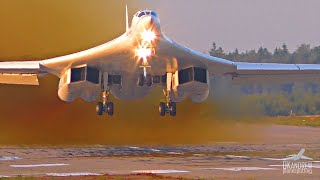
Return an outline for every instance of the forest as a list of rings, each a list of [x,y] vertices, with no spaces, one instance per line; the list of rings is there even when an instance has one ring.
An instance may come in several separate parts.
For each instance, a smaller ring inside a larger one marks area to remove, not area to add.
[[[252,102],[260,108],[263,114],[271,116],[303,115],[311,115],[320,114],[320,82],[304,82],[302,83],[288,83],[280,85],[265,85],[261,84],[251,85],[244,85],[240,87],[242,98],[248,101]],[[284,44],[272,51],[268,50],[267,48],[261,47],[257,50],[251,50],[240,53],[237,48],[232,52],[225,52],[222,47],[218,47],[214,42],[209,53],[212,57],[213,56],[230,60],[237,62],[281,63],[308,64],[320,64],[320,46],[312,47],[307,44],[301,44],[294,52],[290,52],[286,44]]]

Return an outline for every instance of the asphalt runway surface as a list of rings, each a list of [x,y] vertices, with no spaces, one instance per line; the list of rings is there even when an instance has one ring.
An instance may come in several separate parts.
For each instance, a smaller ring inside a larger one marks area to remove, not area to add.
[[[273,126],[270,130],[270,136],[261,143],[255,143],[251,144],[236,142],[217,142],[213,144],[201,145],[139,146],[124,145],[122,146],[107,146],[99,145],[84,147],[0,147],[0,177],[14,177],[18,176],[45,177],[79,177],[106,175],[113,175],[117,176],[121,175],[150,174],[157,174],[166,177],[180,177],[194,179],[200,178],[209,179],[217,178],[256,179],[299,179],[303,178],[310,179],[320,179],[320,128],[284,126]],[[283,174],[283,161],[279,160],[291,154],[297,153],[303,148],[307,149],[304,155],[312,158],[312,173],[297,173]],[[139,179],[139,175],[134,177]]]

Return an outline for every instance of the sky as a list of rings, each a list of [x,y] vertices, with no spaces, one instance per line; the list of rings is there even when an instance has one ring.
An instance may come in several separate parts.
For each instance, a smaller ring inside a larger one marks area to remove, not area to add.
[[[320,46],[320,21],[319,0],[213,0],[94,0],[90,1],[82,0],[69,0],[64,2],[52,0],[31,0],[27,1],[15,0],[4,0],[0,7],[0,20],[1,24],[0,33],[0,60],[11,60],[40,59],[68,54],[96,46],[111,40],[122,34],[125,29],[125,3],[129,6],[130,19],[140,9],[154,9],[160,14],[162,29],[166,35],[180,43],[201,52],[208,52],[213,42],[222,47],[227,51],[232,51],[237,48],[242,51],[257,49],[261,46],[266,47],[272,50],[286,43],[291,51],[296,49],[300,44],[305,43],[315,46]]]
[[[228,51],[233,51],[236,47],[241,51],[257,49],[261,46],[266,47],[272,50],[286,43],[291,51],[296,49],[301,43],[307,43],[316,46],[320,46],[320,23],[319,19],[320,15],[320,0],[186,0],[150,0],[145,4],[147,9],[150,7],[157,10],[160,14],[162,26],[165,33],[178,42],[202,52],[207,52],[210,48],[213,41]]]

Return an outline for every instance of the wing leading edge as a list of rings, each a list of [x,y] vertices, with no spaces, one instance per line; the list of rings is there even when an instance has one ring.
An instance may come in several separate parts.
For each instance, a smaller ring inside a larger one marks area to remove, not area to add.
[[[25,61],[23,62],[0,62],[0,84],[9,84],[30,85],[39,85],[38,79],[38,75],[45,73],[40,70],[40,61]]]
[[[113,40],[99,46],[86,50],[75,53],[68,55],[37,61],[28,61],[0,62],[0,84],[8,84],[31,85],[39,85],[38,76],[40,76],[48,73],[53,74],[60,77],[60,73],[64,71],[65,69],[81,65],[88,64],[96,66],[99,66],[99,64],[106,64],[111,63],[115,56],[120,56],[125,53],[130,52],[130,44],[131,40],[125,33],[123,35]]]
[[[175,42],[169,38],[164,35],[163,35],[159,43],[159,50],[157,53],[158,57],[159,56],[176,59],[177,60],[179,65],[178,69],[180,69],[187,68],[191,66],[195,66],[207,68],[211,76],[218,74],[221,75],[226,73],[227,72],[231,72],[236,71],[236,67],[234,63],[231,61],[220,58],[214,57],[191,49],[181,45]]]
[[[244,84],[267,83],[280,83],[302,81],[311,81],[315,80],[320,81],[320,64],[289,64],[267,63],[259,63],[239,62],[235,62],[215,57],[202,53],[196,51],[178,44],[167,37],[164,37],[164,42],[166,49],[166,53],[170,56],[177,58],[179,62],[179,64],[183,66],[184,63],[191,62],[195,66],[199,65],[204,64],[208,70],[210,75],[213,76],[222,75],[227,76],[231,76],[233,81],[231,82],[234,84]]]
[[[262,83],[260,82],[267,83],[281,83],[286,82],[307,81],[320,80],[320,64],[288,64],[266,63],[254,63],[238,62],[234,62],[238,69],[234,72],[231,72],[232,77],[235,84],[243,84]]]

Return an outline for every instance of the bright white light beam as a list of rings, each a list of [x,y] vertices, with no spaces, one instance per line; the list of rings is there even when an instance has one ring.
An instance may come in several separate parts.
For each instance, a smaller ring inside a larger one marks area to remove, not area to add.
[[[141,37],[144,42],[151,43],[156,39],[156,35],[153,31],[147,30],[148,31],[144,31],[141,35]]]
[[[144,59],[148,59],[146,58],[152,55],[152,49],[143,47],[138,47],[140,48],[136,49],[136,56],[140,57],[139,58],[139,59],[143,58]]]

